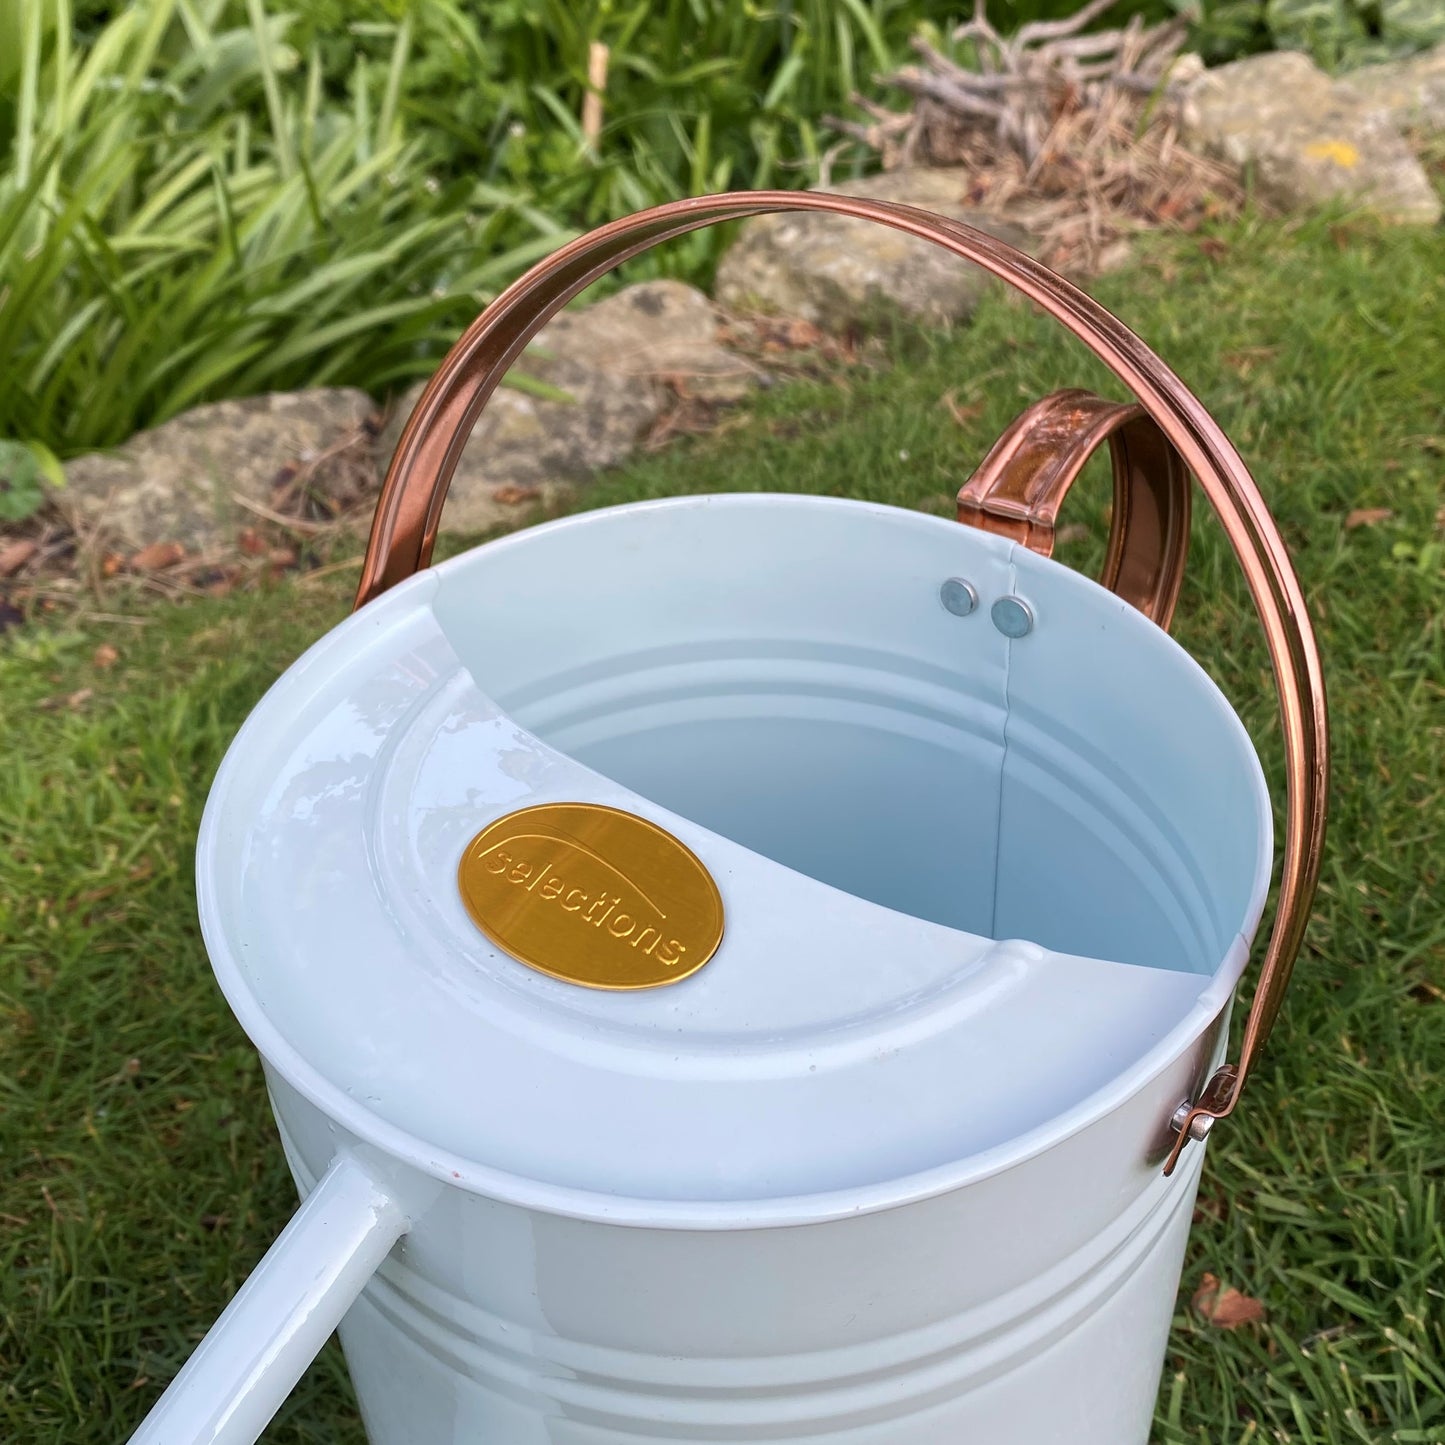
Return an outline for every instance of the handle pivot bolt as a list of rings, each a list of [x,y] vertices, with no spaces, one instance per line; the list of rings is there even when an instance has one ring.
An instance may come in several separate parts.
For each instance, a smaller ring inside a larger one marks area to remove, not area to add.
[[[1019,639],[1029,634],[1034,627],[1034,614],[1028,603],[1016,596],[1004,596],[995,601],[991,609],[991,618],[997,630],[1010,639]]]
[[[965,579],[955,577],[945,580],[940,589],[940,598],[945,609],[956,616],[965,617],[975,611],[978,605],[978,594],[974,585]]]

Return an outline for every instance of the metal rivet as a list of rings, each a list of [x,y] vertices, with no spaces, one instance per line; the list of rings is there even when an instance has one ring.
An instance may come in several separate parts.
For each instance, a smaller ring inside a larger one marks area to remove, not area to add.
[[[1212,1115],[1202,1114],[1195,1117],[1189,1128],[1189,1137],[1196,1142],[1203,1142],[1209,1134],[1215,1120]],[[1171,1120],[1172,1126],[1176,1133],[1182,1129],[1191,1112],[1193,1106],[1187,1100],[1176,1111]]]
[[[978,606],[978,596],[976,588],[967,580],[955,577],[945,581],[940,588],[940,598],[944,607],[952,614],[962,617],[970,615]]]
[[[1004,635],[1012,639],[1019,639],[1029,634],[1034,627],[1034,617],[1031,607],[1022,599],[1015,596],[1004,596],[994,602],[991,609],[991,618],[996,628]]]

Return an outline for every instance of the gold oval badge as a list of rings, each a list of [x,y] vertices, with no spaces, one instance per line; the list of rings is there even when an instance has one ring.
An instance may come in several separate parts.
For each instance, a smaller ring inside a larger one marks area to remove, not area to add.
[[[617,990],[650,988],[677,982],[700,969],[714,955],[724,932],[721,894],[702,862],[674,836],[637,815],[597,804],[559,803],[528,807],[495,820],[472,839],[461,858],[458,877],[462,898],[472,918],[487,937],[518,960],[550,976],[590,987]]]

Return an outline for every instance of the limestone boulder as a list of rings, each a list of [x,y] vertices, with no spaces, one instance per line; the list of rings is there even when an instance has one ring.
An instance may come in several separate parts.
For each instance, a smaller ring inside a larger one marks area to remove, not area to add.
[[[374,477],[374,443],[367,425],[376,407],[366,392],[347,388],[321,388],[291,393],[277,393],[199,406],[135,437],[111,451],[80,456],[65,464],[66,488],[53,496],[57,506],[77,528],[123,550],[137,550],[154,542],[177,541],[193,554],[233,546],[239,529],[256,524],[256,515],[244,502],[270,506],[277,483],[305,468],[307,486],[324,497],[333,489],[352,489],[358,472]]]
[[[702,293],[679,282],[663,280],[632,285],[598,303],[564,312],[544,328],[516,365],[516,374],[542,384],[548,392],[527,391],[523,382],[498,388],[476,424],[452,481],[442,519],[443,531],[473,533],[520,521],[529,509],[552,498],[559,489],[626,458],[676,399],[676,388],[714,401],[734,400],[756,380],[756,368],[719,344],[720,323],[713,305]],[[380,439],[379,452],[387,464],[422,388],[417,384],[400,399]]]
[[[1353,85],[1334,81],[1300,52],[1277,52],[1249,57],[1208,71],[1187,86],[1182,105],[1185,139],[1199,150],[1252,173],[1261,199],[1280,210],[1289,211],[1341,201],[1397,223],[1434,224],[1441,216],[1441,204],[1421,164],[1385,110],[1365,100]]]
[[[1396,127],[1432,136],[1445,134],[1445,43],[1409,58],[1369,66],[1350,72],[1342,78],[1342,86],[1371,108],[1382,111]]]
[[[718,300],[732,310],[766,312],[801,318],[832,332],[903,319],[932,327],[966,320],[991,282],[985,273],[936,246],[878,224],[824,213],[785,212],[749,218],[718,269]],[[824,188],[828,192],[901,202],[966,222],[1028,250],[1030,238],[1019,228],[980,214],[965,203],[971,176],[965,168],[920,168],[900,170]]]
[[[546,326],[529,351],[529,359],[555,357],[588,364],[617,377],[674,382],[694,396],[713,401],[739,401],[761,377],[756,366],[724,347],[720,341],[720,320],[717,308],[701,291],[672,279],[634,284],[597,303],[564,312]]]

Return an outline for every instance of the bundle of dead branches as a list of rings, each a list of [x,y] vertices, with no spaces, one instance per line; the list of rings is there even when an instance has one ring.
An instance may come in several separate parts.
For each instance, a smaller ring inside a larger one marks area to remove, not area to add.
[[[861,96],[853,99],[871,118],[865,123],[829,118],[829,125],[880,153],[885,170],[917,165],[962,166],[971,172],[966,203],[1017,220],[1041,238],[1044,260],[1055,266],[1087,273],[1107,266],[1128,232],[1155,225],[1189,226],[1239,205],[1239,187],[1231,171],[1190,151],[1179,142],[1180,51],[1187,33],[1188,16],[1147,28],[1137,16],[1121,29],[1084,33],[1117,0],[1092,0],[1066,21],[1029,23],[1007,40],[990,25],[980,0],[973,20],[955,29],[952,39],[975,60],[969,69],[920,39],[913,42],[920,61],[881,79],[913,97],[912,109],[898,114]]]

